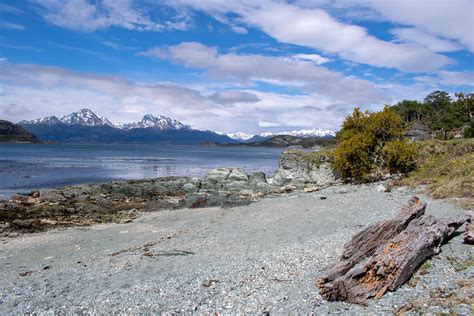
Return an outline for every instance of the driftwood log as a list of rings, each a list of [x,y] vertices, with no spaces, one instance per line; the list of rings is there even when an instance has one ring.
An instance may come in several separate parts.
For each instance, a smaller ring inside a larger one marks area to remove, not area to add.
[[[376,223],[358,233],[344,246],[342,255],[339,262],[320,276],[316,282],[324,299],[331,301],[344,301],[352,303],[364,304],[370,298],[380,298],[388,291],[393,291],[407,281],[418,266],[431,256],[438,253],[441,245],[451,237],[459,226],[463,224],[464,220],[454,220],[447,222],[437,219],[430,215],[425,215],[426,204],[421,203],[418,198],[414,196],[395,218]]]
[[[464,234],[464,243],[472,245],[474,244],[474,211],[469,211],[467,212],[468,220],[467,218],[467,223]]]

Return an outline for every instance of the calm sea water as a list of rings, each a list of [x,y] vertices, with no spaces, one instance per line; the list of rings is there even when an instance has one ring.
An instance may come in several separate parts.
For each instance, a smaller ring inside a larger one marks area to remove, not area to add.
[[[270,175],[275,171],[278,165],[278,158],[283,149],[277,148],[224,147],[203,147],[195,145],[132,144],[0,144],[0,196],[5,197],[17,192],[28,192],[33,189],[59,187],[68,185],[124,179],[137,179],[152,178],[164,176],[203,176],[209,169],[222,166],[244,168],[248,171],[261,170]]]

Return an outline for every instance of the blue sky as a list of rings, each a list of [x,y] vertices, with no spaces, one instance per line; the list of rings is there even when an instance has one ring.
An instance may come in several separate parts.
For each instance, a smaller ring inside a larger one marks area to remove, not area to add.
[[[470,0],[431,0],[280,1],[258,0],[253,1],[189,0],[164,1],[141,0],[8,0],[0,2],[0,116],[14,122],[51,115],[61,116],[85,107],[116,122],[138,121],[145,113],[170,116],[198,128],[229,132],[240,131],[250,133],[318,128],[338,129],[343,118],[356,106],[373,110],[404,99],[420,99],[433,90],[440,89],[450,92],[472,92],[474,85],[474,2]]]

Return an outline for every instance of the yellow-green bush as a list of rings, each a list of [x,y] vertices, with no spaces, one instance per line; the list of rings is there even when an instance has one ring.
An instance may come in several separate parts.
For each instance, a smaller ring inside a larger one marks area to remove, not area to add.
[[[383,111],[377,112],[363,112],[357,107],[352,114],[346,118],[342,125],[341,131],[337,134],[338,146],[334,151],[331,158],[335,171],[344,179],[351,179],[357,181],[368,181],[376,178],[385,172],[396,173],[406,173],[414,168],[416,157],[416,151],[414,147],[403,140],[402,135],[404,124],[401,117],[388,107],[385,107]]]
[[[388,141],[383,148],[381,153],[383,161],[383,166],[387,168],[390,173],[407,173],[415,169],[416,163],[417,153],[416,148],[414,144],[410,144],[400,140]]]
[[[373,170],[374,166],[371,160],[370,154],[372,150],[372,142],[370,135],[366,135],[359,133],[341,141],[338,146],[334,151],[331,157],[331,161],[335,170],[343,179],[354,178],[361,181],[367,181],[369,176]]]

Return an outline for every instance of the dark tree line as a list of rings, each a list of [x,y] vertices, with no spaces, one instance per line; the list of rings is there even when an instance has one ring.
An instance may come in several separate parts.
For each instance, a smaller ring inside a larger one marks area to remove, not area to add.
[[[474,93],[456,93],[454,101],[446,91],[434,91],[425,97],[423,102],[408,100],[404,100],[391,107],[395,110],[406,123],[417,122],[421,123],[436,131],[442,132],[445,138],[450,131],[457,130],[464,128],[464,137],[474,137]]]

